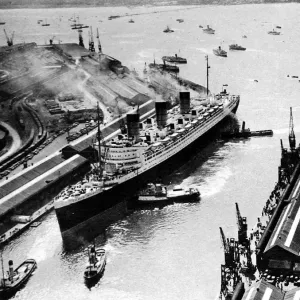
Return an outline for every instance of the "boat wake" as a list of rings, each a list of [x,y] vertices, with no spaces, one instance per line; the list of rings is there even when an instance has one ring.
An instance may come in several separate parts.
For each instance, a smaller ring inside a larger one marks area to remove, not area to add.
[[[216,194],[221,192],[226,183],[233,174],[229,167],[224,167],[216,171],[212,175],[210,169],[214,167],[205,165],[202,169],[201,174],[189,177],[183,181],[182,186],[191,187],[197,187],[201,193],[201,197],[208,197]],[[202,174],[205,173],[205,176]]]

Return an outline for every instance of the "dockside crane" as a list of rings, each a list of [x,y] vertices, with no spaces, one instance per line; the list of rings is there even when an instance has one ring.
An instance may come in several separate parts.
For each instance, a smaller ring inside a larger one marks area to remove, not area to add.
[[[248,241],[247,236],[247,221],[246,217],[242,217],[240,213],[239,207],[237,203],[235,203],[236,207],[236,213],[238,229],[238,239],[239,243],[245,246],[247,246]]]
[[[12,46],[13,44],[14,34],[14,30],[13,32],[11,36],[12,37],[9,37],[5,29],[4,28],[5,37],[6,35],[7,44],[8,46]]]
[[[295,150],[296,144],[296,140],[294,132],[293,116],[292,113],[292,107],[290,107],[290,116],[289,133],[289,140],[290,148],[291,150]]]
[[[226,239],[225,235],[222,228],[220,226],[220,233],[222,245],[224,249],[225,259],[225,266],[229,267],[234,265],[235,264],[234,259],[234,250],[230,245],[229,239]]]
[[[100,54],[102,54],[102,48],[99,37],[99,32],[97,27],[97,36],[96,36],[98,44],[98,49]]]
[[[92,28],[92,26],[90,26],[89,37],[89,51],[91,52],[95,52],[94,43]]]
[[[83,32],[82,29],[80,29],[78,30],[79,38],[79,46],[83,47],[84,49],[84,45],[82,33]]]
[[[50,37],[49,43],[50,41],[50,45],[52,45],[55,37],[54,35],[51,39]]]

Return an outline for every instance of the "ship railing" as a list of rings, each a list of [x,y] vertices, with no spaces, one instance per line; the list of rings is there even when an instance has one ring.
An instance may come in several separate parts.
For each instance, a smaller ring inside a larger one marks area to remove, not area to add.
[[[181,141],[186,138],[186,135],[182,135],[183,132],[181,132],[179,136],[175,137],[172,141],[164,145],[163,145],[161,149],[152,153],[145,153],[145,159],[146,161],[158,155],[163,151],[168,149],[172,147],[176,144],[177,144]],[[204,123],[204,118],[201,120],[197,120],[200,121],[194,124],[186,130],[184,132],[188,135],[192,134],[200,125]],[[217,110],[211,113],[210,114],[207,118],[211,119],[207,124],[207,125],[213,120],[211,118],[214,116],[220,115],[223,110],[217,109]]]

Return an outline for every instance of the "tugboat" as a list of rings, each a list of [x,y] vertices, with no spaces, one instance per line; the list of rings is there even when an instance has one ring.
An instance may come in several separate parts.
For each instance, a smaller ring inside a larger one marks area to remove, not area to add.
[[[147,188],[141,191],[138,196],[138,202],[142,204],[165,204],[169,202],[167,196],[167,188],[161,184],[148,183]]]
[[[215,30],[210,27],[209,26],[208,24],[206,29],[205,27],[203,30],[204,33],[210,34],[214,34],[215,32]]]
[[[180,202],[199,201],[200,199],[200,193],[198,189],[196,188],[183,189],[180,185],[176,185],[171,191],[168,191],[167,199],[174,202]]]
[[[1,256],[2,268],[2,275],[3,277],[0,284],[0,295],[5,296],[10,296],[19,290],[19,289],[29,278],[35,269],[37,265],[36,261],[33,259],[28,259],[26,260],[22,263],[14,270],[13,265],[13,261],[11,260],[10,259],[8,263],[9,267],[9,271],[7,271],[7,275],[5,276],[4,272],[3,263],[2,257]]]
[[[229,50],[240,50],[244,51],[247,49],[237,44],[232,44],[230,45],[229,46]]]
[[[154,59],[154,63],[151,63],[148,65],[150,69],[154,69],[158,71],[164,72],[179,73],[179,67],[177,66],[166,64],[165,62],[162,64],[156,64],[155,60]]]
[[[219,46],[218,49],[213,49],[213,52],[216,56],[227,57],[227,52],[225,50],[221,49],[221,46]]]
[[[96,283],[100,276],[103,272],[105,268],[106,262],[106,253],[104,249],[96,249],[94,244],[93,247],[92,245],[88,250],[88,256],[89,258],[88,263],[85,269],[84,274],[85,281],[87,285],[92,285]]]
[[[175,202],[190,202],[199,201],[200,197],[200,193],[197,188],[193,188],[185,189],[178,185],[173,188],[170,192],[164,185],[158,184],[149,183],[146,189],[139,193],[138,202],[144,204],[172,204]]]
[[[167,28],[164,30],[162,31],[166,33],[171,33],[175,31],[171,29],[170,29],[168,25]]]
[[[187,59],[186,58],[178,57],[176,53],[175,56],[164,56],[163,55],[162,60],[165,61],[172,63],[187,63]]]
[[[276,31],[273,29],[273,30],[268,32],[268,34],[273,35],[280,35],[280,32]]]

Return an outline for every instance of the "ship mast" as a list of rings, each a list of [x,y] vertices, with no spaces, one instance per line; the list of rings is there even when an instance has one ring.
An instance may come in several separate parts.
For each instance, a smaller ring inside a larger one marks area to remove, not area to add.
[[[100,142],[101,138],[100,134],[101,136],[100,127],[100,121],[99,108],[99,104],[97,104],[97,126],[98,130],[97,134],[98,146],[98,157],[99,167],[101,174],[99,175],[102,175],[101,168],[101,147]]]
[[[292,113],[292,107],[290,107],[290,116],[289,133],[289,139],[290,149],[293,150],[295,149],[296,145],[296,140],[294,132],[293,116]]]
[[[206,77],[207,80],[206,85],[207,91],[206,92],[208,97],[209,89],[209,69],[210,67],[208,61],[208,55],[206,55],[207,66],[206,70],[207,68],[207,75],[206,73],[207,77],[206,75],[207,79]]]
[[[5,288],[5,284],[4,271],[4,267],[3,262],[2,251],[1,253],[1,261],[2,271],[3,285]]]

